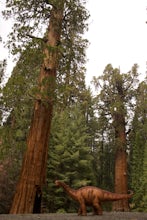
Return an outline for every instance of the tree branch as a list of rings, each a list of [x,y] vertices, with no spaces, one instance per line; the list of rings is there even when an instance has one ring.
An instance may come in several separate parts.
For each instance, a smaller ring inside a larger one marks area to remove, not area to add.
[[[29,37],[31,37],[29,38],[40,40],[46,43],[47,42],[47,38],[42,38],[38,37],[28,34],[25,35]]]

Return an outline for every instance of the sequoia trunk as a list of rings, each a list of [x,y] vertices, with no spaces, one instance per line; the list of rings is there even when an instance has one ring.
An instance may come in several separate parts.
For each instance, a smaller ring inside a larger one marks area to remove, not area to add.
[[[116,153],[115,164],[115,193],[124,193],[124,194],[128,193],[127,178],[127,156],[125,150],[121,149],[118,149]],[[128,199],[124,199],[124,200],[115,201],[113,204],[113,210],[116,211],[129,211],[129,208]]]
[[[128,192],[128,187],[127,182],[128,184],[127,175],[127,160],[126,145],[126,141],[125,122],[125,118],[122,111],[119,112],[115,112],[114,116],[115,132],[116,147],[115,164],[115,193],[123,193],[127,194]],[[128,199],[124,199],[124,200],[117,201],[113,203],[113,210],[116,211],[129,211],[129,208]]]
[[[41,199],[42,187],[45,182],[46,176],[46,169],[48,149],[48,142],[50,131],[51,121],[52,117],[53,105],[54,94],[56,79],[56,71],[58,60],[58,46],[57,46],[60,41],[63,11],[63,5],[60,4],[60,8],[52,8],[48,30],[47,40],[45,48],[43,52],[44,54],[44,58],[40,72],[39,81],[39,92],[37,95],[34,107],[34,111],[33,115],[30,129],[27,141],[27,147],[23,162],[19,181],[18,182],[11,209],[10,212],[14,214],[21,213],[31,213],[36,212],[36,213],[41,211]]]

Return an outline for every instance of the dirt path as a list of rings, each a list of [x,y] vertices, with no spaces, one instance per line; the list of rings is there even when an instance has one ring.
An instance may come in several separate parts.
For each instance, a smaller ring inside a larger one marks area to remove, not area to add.
[[[88,216],[77,216],[77,214],[26,214],[20,215],[22,214],[13,215],[9,215],[11,214],[5,215],[1,214],[0,216],[0,220],[82,220],[80,219],[89,220],[147,220],[147,213],[129,212],[103,212],[105,213],[101,216],[93,216],[89,214]]]

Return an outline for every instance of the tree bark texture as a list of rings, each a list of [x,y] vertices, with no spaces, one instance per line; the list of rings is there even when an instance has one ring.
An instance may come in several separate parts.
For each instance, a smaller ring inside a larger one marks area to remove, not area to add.
[[[114,182],[115,188],[115,192],[118,193],[128,193],[128,189],[127,182],[128,184],[127,171],[127,160],[126,145],[126,141],[125,122],[125,118],[122,110],[121,112],[116,112],[114,115],[114,122],[116,145],[115,165],[115,184]],[[123,200],[115,201],[113,204],[113,210],[116,211],[129,211],[129,204],[127,199]]]
[[[115,192],[118,193],[128,193],[128,188],[127,184],[128,180],[127,175],[127,155],[124,149],[118,149],[116,153],[115,162]],[[113,204],[113,211],[128,211],[130,210],[129,207],[128,199],[124,199],[124,200],[115,201]]]
[[[45,48],[43,52],[44,56],[39,78],[39,91],[35,101],[34,110],[29,133],[27,141],[27,147],[26,152],[24,156],[21,173],[16,189],[10,213],[14,214],[21,213],[34,213],[40,212],[41,202],[42,187],[45,182],[46,176],[47,157],[48,151],[48,143],[50,131],[53,108],[54,95],[56,76],[56,70],[58,62],[58,43],[60,40],[62,23],[63,13],[63,5],[60,4],[60,8],[52,8],[48,30],[47,40]]]

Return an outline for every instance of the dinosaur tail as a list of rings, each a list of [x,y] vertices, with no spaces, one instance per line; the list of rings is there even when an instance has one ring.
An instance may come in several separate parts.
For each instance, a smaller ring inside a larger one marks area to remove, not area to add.
[[[124,199],[128,199],[132,197],[133,196],[133,192],[132,191],[128,191],[131,193],[129,194],[121,194],[113,193],[106,191],[104,191],[103,200],[106,201],[104,200],[109,201],[115,201]]]

